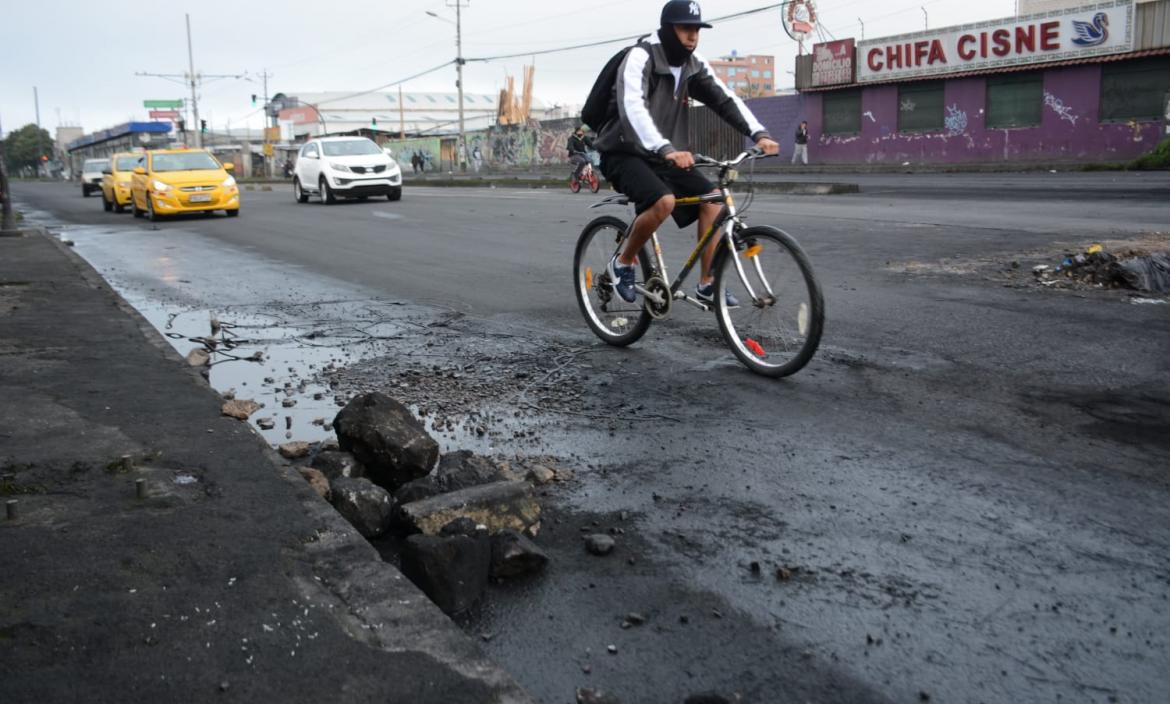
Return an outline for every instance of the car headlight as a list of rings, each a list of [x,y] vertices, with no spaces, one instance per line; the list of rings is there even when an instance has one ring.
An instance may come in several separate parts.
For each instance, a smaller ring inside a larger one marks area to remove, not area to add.
[[[336,171],[347,172],[351,172],[351,169],[347,166],[343,164],[333,163],[329,163],[330,168]]]
[[[388,169],[388,173],[392,174],[400,172],[400,166],[395,161],[391,160]]]
[[[231,187],[236,185],[236,181],[232,175],[228,175],[224,181],[221,184],[222,187]]]
[[[152,189],[160,193],[165,192],[171,187],[167,184],[157,180],[153,180],[151,186],[152,184]]]

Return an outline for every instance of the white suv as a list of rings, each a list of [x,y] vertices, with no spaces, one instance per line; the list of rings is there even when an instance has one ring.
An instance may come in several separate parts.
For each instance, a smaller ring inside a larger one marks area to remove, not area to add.
[[[400,166],[373,141],[364,137],[326,137],[310,140],[300,149],[294,172],[294,196],[299,203],[306,203],[313,194],[319,195],[322,202],[332,204],[339,198],[366,198],[372,196],[385,196],[392,201],[400,200],[402,193],[402,176]]]

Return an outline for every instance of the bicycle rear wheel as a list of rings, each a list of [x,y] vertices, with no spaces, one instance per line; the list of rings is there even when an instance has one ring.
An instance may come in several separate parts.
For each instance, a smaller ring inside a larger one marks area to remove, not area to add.
[[[577,244],[573,265],[574,289],[581,312],[592,331],[607,344],[624,347],[642,338],[650,324],[652,318],[640,300],[628,304],[615,293],[608,272],[609,262],[625,238],[627,223],[615,217],[603,216],[592,221],[583,229]],[[637,259],[641,269],[640,285],[651,275],[650,257],[646,248]]]
[[[734,256],[724,251],[715,281],[716,312],[721,333],[736,356],[752,371],[765,376],[782,377],[798,372],[810,361],[818,348],[824,325],[824,306],[822,293],[807,256],[791,236],[776,228],[756,226],[737,233],[737,250]],[[736,267],[737,259],[753,292],[745,287]],[[727,304],[727,292],[739,300],[739,308],[730,308]]]

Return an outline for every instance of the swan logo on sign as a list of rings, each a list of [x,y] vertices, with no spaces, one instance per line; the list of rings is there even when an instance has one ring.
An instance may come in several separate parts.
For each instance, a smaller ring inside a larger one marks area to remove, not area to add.
[[[1104,44],[1109,39],[1109,22],[1107,14],[1103,12],[1097,12],[1090,23],[1073,19],[1072,23],[1076,36],[1072,39],[1072,43],[1081,47],[1095,47]]]

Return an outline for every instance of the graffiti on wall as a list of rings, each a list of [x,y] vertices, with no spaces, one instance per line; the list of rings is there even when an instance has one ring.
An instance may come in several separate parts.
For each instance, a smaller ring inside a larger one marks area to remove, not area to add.
[[[946,115],[944,119],[944,126],[947,132],[948,136],[958,136],[963,134],[967,131],[968,125],[968,115],[955,104],[946,108]]]
[[[1079,117],[1070,106],[1066,105],[1062,100],[1051,93],[1044,91],[1044,104],[1055,112],[1062,120],[1070,123],[1075,126]]]

